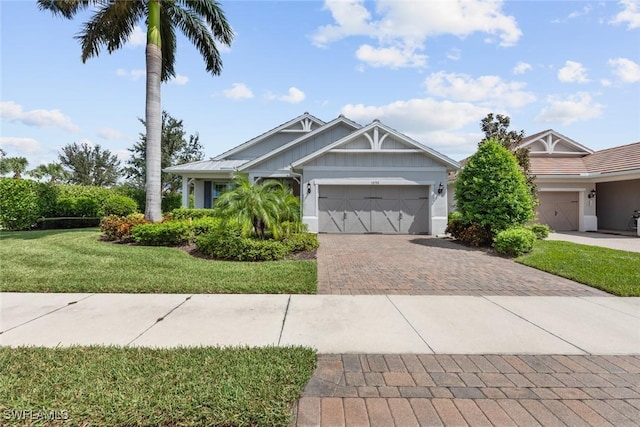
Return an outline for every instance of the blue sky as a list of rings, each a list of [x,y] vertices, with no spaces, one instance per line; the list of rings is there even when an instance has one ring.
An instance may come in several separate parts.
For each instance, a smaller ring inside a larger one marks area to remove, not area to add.
[[[177,78],[163,85],[163,109],[184,122],[188,134],[198,132],[207,156],[217,155],[306,111],[328,122],[341,113],[364,125],[376,118],[458,161],[472,153],[482,136],[478,122],[490,112],[510,115],[513,128],[531,134],[550,128],[596,150],[640,141],[640,0],[588,2],[574,1],[352,1],[224,1],[220,2],[236,34],[233,45],[222,53],[224,68],[221,76],[208,75],[196,49],[185,38],[178,39]],[[60,147],[76,141],[102,145],[124,159],[144,128],[137,119],[144,116],[144,31],[136,31],[126,47],[110,55],[106,51],[82,65],[78,41],[73,38],[88,15],[68,21],[38,10],[33,2],[0,0],[0,146],[11,156],[26,156],[32,167],[55,160]]]

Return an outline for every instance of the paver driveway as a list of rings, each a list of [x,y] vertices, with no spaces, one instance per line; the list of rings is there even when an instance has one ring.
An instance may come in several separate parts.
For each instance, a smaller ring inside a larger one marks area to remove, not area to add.
[[[479,249],[471,248],[446,240],[429,236],[409,235],[343,235],[319,234],[320,247],[318,251],[318,294],[397,294],[420,295],[510,295],[561,296],[604,296],[608,294],[593,288],[522,265]]]

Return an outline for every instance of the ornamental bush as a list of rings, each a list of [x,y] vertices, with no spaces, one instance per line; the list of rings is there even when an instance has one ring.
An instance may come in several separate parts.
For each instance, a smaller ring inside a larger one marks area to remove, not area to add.
[[[549,226],[548,226],[544,224],[534,224],[527,227],[526,228],[530,229],[535,235],[538,240],[542,240],[548,237],[549,234],[551,230],[550,230]]]
[[[124,217],[113,215],[108,216],[103,218],[100,223],[100,227],[103,234],[103,239],[109,241],[118,241],[122,243],[129,243],[133,241],[131,234],[133,227],[140,224],[145,224],[150,223],[145,219],[143,214],[134,214]]]
[[[234,229],[219,230],[215,232],[201,235],[196,238],[195,243],[199,252],[217,259],[240,261],[270,261],[282,259],[293,252],[294,244],[289,243],[285,240],[261,239],[242,236],[239,226]],[[307,240],[304,245],[310,244]],[[301,238],[304,240],[309,238]]]
[[[283,241],[290,249],[291,253],[307,251],[313,250],[319,248],[319,243],[316,234],[310,233],[295,233],[287,236]]]
[[[182,221],[168,221],[170,222],[142,224],[133,227],[131,234],[134,241],[138,244],[146,246],[178,246],[186,244],[193,239],[193,233],[192,228],[189,223]]]
[[[124,216],[131,215],[137,211],[137,205],[136,201],[129,197],[121,195],[115,194],[105,200],[102,206],[101,213],[102,216],[107,216],[111,215]]]
[[[529,229],[522,227],[504,230],[504,231],[499,232],[494,240],[494,248],[498,253],[509,256],[514,257],[522,255],[531,251],[536,238],[534,232]]]
[[[463,224],[474,225],[477,230],[483,229],[489,232],[491,238],[501,231],[509,228],[521,226],[534,218],[535,200],[527,184],[526,178],[519,166],[515,156],[495,140],[489,140],[481,145],[476,153],[470,157],[457,179],[455,196],[458,210],[461,214]]]
[[[0,227],[9,230],[19,230],[28,229],[33,226],[41,215],[41,208],[39,200],[39,188],[42,184],[30,180],[7,178],[0,178]]]
[[[195,209],[179,208],[171,211],[172,219],[176,220],[180,220],[195,219],[207,217],[217,217],[213,209]]]

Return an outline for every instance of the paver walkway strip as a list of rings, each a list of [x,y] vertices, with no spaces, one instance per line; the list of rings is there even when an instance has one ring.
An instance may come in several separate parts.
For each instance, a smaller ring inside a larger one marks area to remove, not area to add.
[[[292,426],[369,425],[401,426],[412,425],[555,425],[638,425],[640,421],[640,355],[626,356],[606,356],[512,355],[477,355],[472,358],[460,355],[409,355],[323,354],[319,356],[317,369],[298,403],[294,406]]]

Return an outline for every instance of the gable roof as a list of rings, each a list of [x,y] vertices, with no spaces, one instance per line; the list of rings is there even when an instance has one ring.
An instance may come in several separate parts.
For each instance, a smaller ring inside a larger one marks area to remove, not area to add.
[[[231,155],[236,154],[256,144],[281,131],[282,131],[295,124],[307,120],[320,126],[324,126],[325,122],[312,115],[307,112],[278,126],[262,134],[219,155],[212,158],[212,160],[221,160]]]
[[[599,173],[603,174],[626,171],[632,170],[636,170],[640,171],[640,142],[630,144],[611,148],[596,152],[583,158],[585,164],[590,173]]]
[[[383,124],[378,120],[374,120],[372,123],[328,145],[323,148],[304,157],[291,164],[295,168],[303,165],[308,162],[319,157],[333,149],[350,142],[365,134],[371,130],[377,129],[381,129],[392,135],[399,140],[408,144],[446,165],[448,169],[460,169],[460,164],[454,160],[430,148],[423,145],[409,137]]]
[[[532,151],[531,154],[552,154],[557,144],[562,142],[562,145],[568,145],[577,151],[571,152],[562,152],[557,154],[586,155],[594,152],[593,150],[571,139],[552,129],[548,129],[523,138],[518,146],[521,148],[525,148],[537,142],[540,142],[547,147],[547,152],[539,152]]]
[[[304,135],[265,154],[249,161],[243,164],[239,169],[244,170],[268,159],[274,156],[319,134],[339,124],[345,124],[351,127],[355,130],[361,128],[361,125],[349,119],[340,114],[337,118]]]

